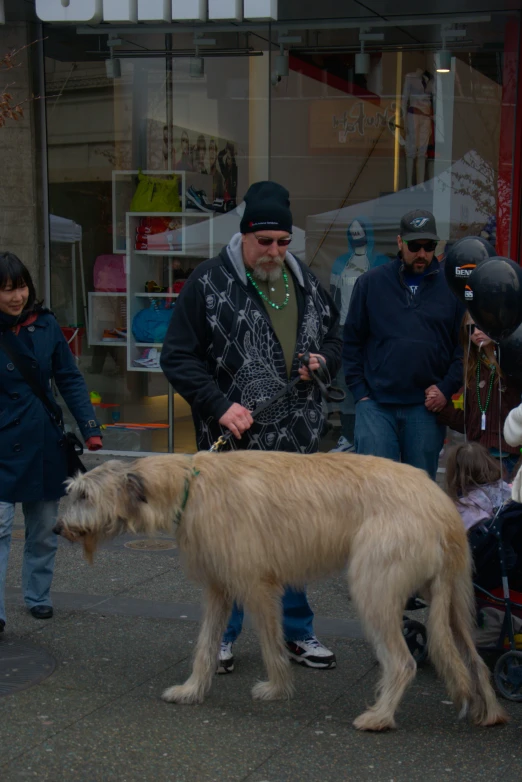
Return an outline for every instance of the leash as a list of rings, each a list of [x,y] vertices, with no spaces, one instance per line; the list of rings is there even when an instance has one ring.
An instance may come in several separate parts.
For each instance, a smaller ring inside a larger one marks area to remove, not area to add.
[[[309,364],[311,357],[308,351],[302,355],[300,360],[302,365],[308,369],[311,379],[319,388],[322,398],[327,402],[342,402],[345,397],[345,392],[341,389],[331,385],[331,377],[323,358],[317,355],[319,370],[310,370]],[[252,418],[254,419],[281,398],[287,394],[301,381],[301,377],[297,376],[294,380],[287,384],[274,395],[261,403],[251,412]],[[208,452],[216,452],[222,449],[232,436],[232,432],[229,431],[219,437],[213,444]]]

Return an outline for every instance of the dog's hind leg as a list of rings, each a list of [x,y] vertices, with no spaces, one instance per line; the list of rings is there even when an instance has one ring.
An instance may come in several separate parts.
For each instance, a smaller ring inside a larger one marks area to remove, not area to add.
[[[358,730],[379,731],[396,728],[394,715],[406,689],[416,675],[416,664],[408,648],[402,632],[402,611],[409,592],[402,582],[401,571],[404,563],[388,566],[386,573],[376,571],[371,566],[371,559],[365,558],[359,562],[359,567],[353,561],[349,573],[351,595],[361,617],[369,640],[373,643],[377,657],[382,669],[381,677],[377,690],[377,701],[373,706],[355,719],[353,725]]]
[[[184,684],[168,688],[163,692],[162,697],[164,701],[188,704],[201,703],[210,688],[216,668],[220,642],[228,620],[232,606],[232,600],[218,587],[207,587],[203,621],[200,631],[195,652],[192,673]]]
[[[252,695],[255,700],[267,700],[288,699],[293,693],[293,687],[289,661],[284,642],[282,627],[282,612],[281,605],[282,589],[279,585],[263,584],[253,589],[245,601],[245,605],[252,614],[260,641],[263,659],[267,670],[268,678],[267,682],[259,682],[253,687]]]
[[[498,702],[491,684],[489,670],[477,651],[472,637],[473,618],[475,611],[474,598],[471,586],[471,580],[467,575],[456,580],[453,590],[450,607],[450,616],[451,626],[457,647],[471,675],[472,684],[471,689],[471,699],[469,711],[470,717],[476,725],[487,726],[505,723],[508,719],[507,714]]]

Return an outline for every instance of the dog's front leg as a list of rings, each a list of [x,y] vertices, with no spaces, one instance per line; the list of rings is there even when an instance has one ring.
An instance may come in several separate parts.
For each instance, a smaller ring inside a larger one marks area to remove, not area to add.
[[[259,634],[263,659],[267,670],[268,682],[259,682],[253,687],[252,695],[255,700],[268,700],[289,699],[293,693],[293,686],[289,660],[285,647],[282,629],[282,612],[281,607],[282,587],[271,584],[263,584],[252,590],[245,604],[252,614]]]
[[[219,587],[208,587],[206,591],[204,617],[197,643],[193,665],[192,674],[184,684],[170,687],[163,692],[162,697],[165,701],[187,704],[201,703],[210,688],[216,668],[220,642],[228,620],[232,606],[232,602]]]

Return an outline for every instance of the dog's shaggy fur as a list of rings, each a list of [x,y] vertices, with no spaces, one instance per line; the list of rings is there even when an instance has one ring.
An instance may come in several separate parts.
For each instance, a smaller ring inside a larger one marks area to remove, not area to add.
[[[288,453],[251,451],[216,454],[201,452],[193,457],[172,455],[146,457],[127,465],[113,460],[68,482],[69,499],[55,529],[70,540],[81,540],[90,558],[99,542],[123,532],[146,533],[170,531],[186,497],[177,536],[191,575],[206,587],[205,611],[191,675],[184,685],[167,688],[163,699],[180,703],[200,703],[211,686],[220,642],[234,599],[251,611],[256,623],[269,680],[255,684],[252,697],[263,700],[287,698],[293,691],[281,624],[281,598],[285,584],[300,588],[309,580],[339,571],[347,565],[350,592],[383,670],[376,704],[354,720],[356,729],[381,730],[395,727],[394,715],[405,690],[417,670],[402,633],[402,613],[409,596],[420,591],[430,603],[428,627],[430,656],[457,707],[478,725],[492,725],[507,720],[491,687],[488,669],[477,653],[472,638],[474,610],[470,555],[463,523],[451,500],[423,471],[380,458],[340,454],[297,455]]]

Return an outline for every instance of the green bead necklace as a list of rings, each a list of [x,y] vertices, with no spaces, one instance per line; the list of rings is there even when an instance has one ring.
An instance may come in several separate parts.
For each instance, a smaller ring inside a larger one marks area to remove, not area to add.
[[[486,413],[490,402],[495,376],[496,369],[494,364],[490,364],[491,375],[485,405],[483,408],[482,405],[480,395],[480,384],[481,362],[480,355],[479,358],[476,372],[477,392],[477,397],[479,409],[481,413],[481,431],[486,431]]]
[[[247,277],[263,300],[273,308],[277,310],[280,310],[287,306],[290,296],[288,278],[287,271],[283,267],[282,274],[285,286],[285,298],[282,304],[277,304],[271,301],[259,287],[253,277],[249,271],[246,272]]]

